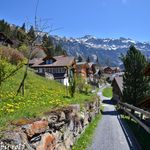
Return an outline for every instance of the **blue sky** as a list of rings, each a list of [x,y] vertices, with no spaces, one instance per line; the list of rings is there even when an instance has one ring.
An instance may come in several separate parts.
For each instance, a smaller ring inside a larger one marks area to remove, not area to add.
[[[73,37],[81,37],[85,35],[91,35],[102,38],[110,37],[111,38],[116,38],[123,37],[130,38],[141,41],[150,41],[150,0],[39,0],[39,4],[37,14],[38,18],[45,19],[49,19],[48,24],[54,28],[61,28],[60,30],[54,31],[50,34],[54,34],[62,36]],[[0,19],[4,19],[9,22],[14,24],[21,25],[23,22],[34,23],[34,19],[36,0],[1,0],[0,11]]]

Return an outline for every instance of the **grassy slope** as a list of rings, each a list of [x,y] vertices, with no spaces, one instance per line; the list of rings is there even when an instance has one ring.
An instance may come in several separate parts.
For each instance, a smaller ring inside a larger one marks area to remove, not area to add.
[[[15,96],[16,92],[21,81],[23,76],[24,69],[22,69],[17,72],[17,74],[10,78],[4,83],[2,85],[0,91],[0,128],[2,128],[6,125],[11,121],[13,120],[17,120],[21,118],[31,118],[39,116],[44,112],[56,107],[62,106],[74,103],[82,103],[91,99],[92,95],[88,95],[76,93],[74,97],[75,98],[65,98],[66,94],[66,91],[65,86],[57,82],[48,80],[35,74],[34,72],[30,71],[25,82],[25,95],[23,98],[21,95]]]
[[[103,89],[103,93],[102,91],[103,95],[103,96],[111,98],[112,96],[112,88],[110,87],[108,88]]]

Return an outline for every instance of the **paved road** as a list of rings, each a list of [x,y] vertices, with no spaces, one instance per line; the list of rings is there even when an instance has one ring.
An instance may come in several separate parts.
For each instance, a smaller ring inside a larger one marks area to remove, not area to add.
[[[92,144],[93,145],[89,146],[87,150],[138,150],[136,146],[136,149],[133,145],[135,144],[133,138],[131,141],[130,136],[131,136],[129,132],[126,129],[124,125],[120,119],[118,114],[114,106],[108,98],[102,96],[102,89],[101,89],[98,94],[101,98],[103,101],[104,108],[102,120],[99,123],[97,128],[96,129]]]

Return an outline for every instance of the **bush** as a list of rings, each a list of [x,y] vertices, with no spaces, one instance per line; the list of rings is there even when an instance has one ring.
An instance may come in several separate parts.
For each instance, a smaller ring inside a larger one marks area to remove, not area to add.
[[[14,65],[18,65],[20,63],[24,60],[24,57],[22,53],[15,49],[10,48],[6,47],[0,47],[0,55],[1,59],[5,59],[6,60],[12,64]]]
[[[84,90],[85,94],[88,94],[91,90],[92,89],[91,85],[87,84],[84,85]]]
[[[76,80],[76,90],[81,93],[82,91],[83,93],[85,82],[86,84],[85,80],[86,79],[84,79],[80,76],[78,76]]]
[[[20,45],[18,49],[20,53],[21,52],[26,58],[28,58],[29,52],[29,47],[25,44],[21,44],[23,45]]]
[[[5,79],[6,78],[8,77],[10,73],[14,70],[14,68],[11,64],[10,66],[10,62],[9,64],[5,59],[0,59],[0,86]]]
[[[79,93],[83,93],[88,94],[90,92],[92,88],[90,84],[87,84],[85,79],[83,79],[80,75],[77,79],[76,84],[76,89]]]

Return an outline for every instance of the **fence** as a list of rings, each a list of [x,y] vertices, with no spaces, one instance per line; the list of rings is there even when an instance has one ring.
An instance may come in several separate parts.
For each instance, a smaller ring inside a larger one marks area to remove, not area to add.
[[[150,118],[150,113],[146,111],[145,111],[142,109],[136,107],[132,105],[130,105],[126,103],[119,102],[118,105],[120,108],[132,118],[142,127],[150,134],[150,127],[143,122],[143,117],[145,117]],[[139,118],[135,113],[135,112],[139,114],[140,114]]]

